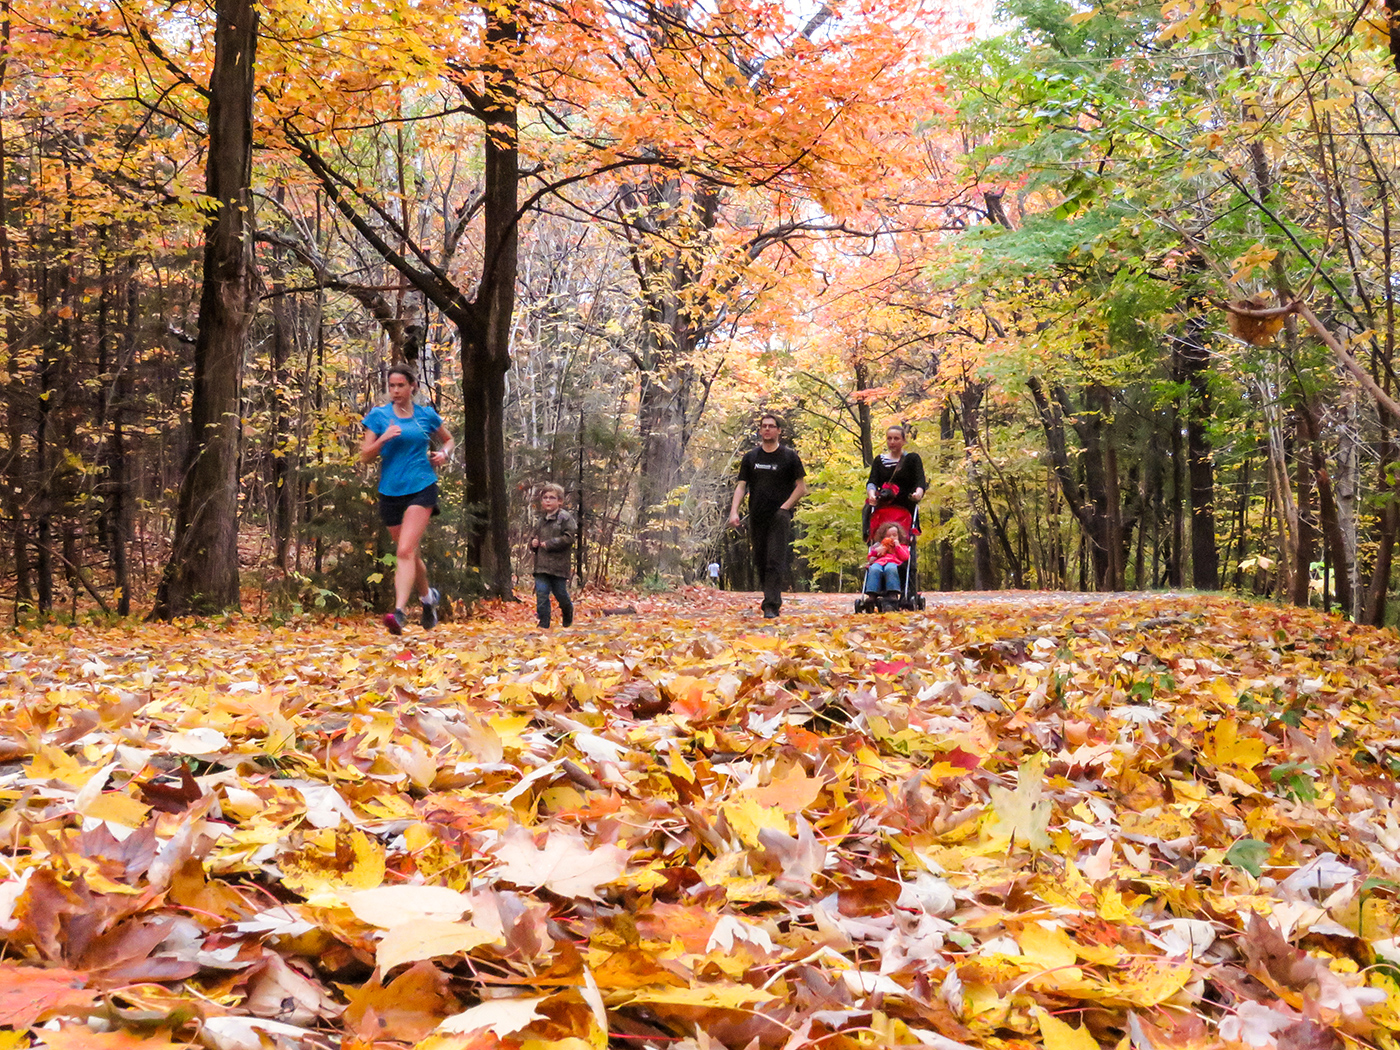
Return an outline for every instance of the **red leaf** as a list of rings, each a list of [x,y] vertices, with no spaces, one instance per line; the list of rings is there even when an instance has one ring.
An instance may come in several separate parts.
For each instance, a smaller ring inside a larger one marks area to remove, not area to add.
[[[84,974],[61,968],[46,969],[0,962],[0,1027],[22,1029],[63,1010],[87,1010],[97,999],[97,994],[85,988],[87,978]]]
[[[943,760],[950,764],[970,771],[979,768],[980,760],[978,756],[965,751],[958,746],[943,755]]]

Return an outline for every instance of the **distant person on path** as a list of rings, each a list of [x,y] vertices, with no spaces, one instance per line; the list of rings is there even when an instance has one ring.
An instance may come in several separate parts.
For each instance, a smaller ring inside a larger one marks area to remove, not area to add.
[[[577,536],[578,527],[575,518],[562,507],[564,490],[559,484],[549,483],[542,486],[538,498],[539,516],[536,521],[529,545],[534,554],[534,576],[537,605],[538,626],[543,629],[550,628],[551,614],[550,595],[558,602],[562,627],[571,627],[574,612],[567,585],[571,570],[570,553]]]
[[[709,581],[711,586],[717,588],[720,586],[720,577],[721,569],[719,561],[712,561],[708,566],[707,570]]]
[[[406,621],[404,609],[416,584],[422,608],[421,622],[424,629],[432,629],[438,622],[439,591],[429,585],[426,566],[418,549],[431,517],[439,513],[436,469],[450,462],[455,445],[439,414],[430,406],[414,403],[418,378],[408,366],[396,365],[389,369],[387,384],[390,403],[373,408],[362,420],[364,431],[360,458],[365,464],[380,457],[379,514],[396,546],[395,609],[384,616],[384,623],[392,635],[401,635]],[[434,441],[440,447],[431,450]]]
[[[760,444],[743,456],[729,517],[730,527],[738,528],[741,524],[739,509],[746,493],[749,499],[749,528],[754,567],[764,595],[761,607],[764,618],[777,618],[782,604],[782,587],[787,574],[791,546],[793,508],[807,492],[804,468],[798,453],[790,447],[780,443],[782,428],[777,416],[767,413],[760,417],[759,430]]]
[[[927,486],[927,482],[921,458],[918,453],[904,451],[906,436],[904,426],[892,424],[885,432],[886,452],[876,457],[872,462],[867,483],[867,503],[872,506],[887,505],[902,507],[912,515],[918,502],[922,500]]]

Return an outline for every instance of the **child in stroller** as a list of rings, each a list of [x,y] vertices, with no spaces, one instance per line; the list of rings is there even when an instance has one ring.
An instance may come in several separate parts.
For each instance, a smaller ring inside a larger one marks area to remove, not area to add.
[[[903,507],[887,503],[874,507],[866,506],[863,521],[869,549],[864,592],[854,605],[856,613],[922,609],[925,603],[917,591],[917,549],[914,538],[918,535],[917,507],[912,513]]]
[[[905,545],[903,531],[897,521],[886,521],[875,534],[867,558],[867,572],[863,590],[865,594],[876,597],[882,611],[893,611],[886,606],[896,607],[903,590],[900,567],[909,561],[909,547]]]

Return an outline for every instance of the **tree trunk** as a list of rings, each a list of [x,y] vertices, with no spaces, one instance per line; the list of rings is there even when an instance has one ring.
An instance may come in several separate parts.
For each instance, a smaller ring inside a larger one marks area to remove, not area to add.
[[[18,287],[12,245],[8,236],[10,220],[8,143],[4,136],[4,125],[0,121],[0,309],[4,310],[7,353],[6,371],[8,375],[6,412],[8,445],[4,506],[10,528],[15,575],[14,616],[18,620],[21,606],[32,601],[28,531],[24,521],[24,480],[22,446],[27,393],[21,381],[19,314],[14,302]],[[0,0],[0,91],[6,90],[11,44],[11,8],[8,0]]]
[[[1394,434],[1389,425],[1383,422],[1384,431],[1378,441],[1379,459],[1377,466],[1376,498],[1383,501],[1379,516],[1379,532],[1376,538],[1377,549],[1366,591],[1362,622],[1372,626],[1383,626],[1387,610],[1387,595],[1393,570],[1394,552],[1400,532],[1400,493],[1397,489],[1394,466],[1400,454]]]
[[[152,619],[239,607],[238,488],[242,381],[248,330],[255,304],[251,212],[252,109],[257,16],[252,0],[216,0],[215,55],[209,90],[209,149],[205,191],[218,207],[205,228],[204,274],[195,354],[190,443],[178,503],[172,551],[157,592]]]
[[[1360,622],[1363,610],[1364,590],[1361,584],[1358,554],[1358,527],[1357,508],[1359,503],[1361,450],[1357,401],[1354,387],[1348,386],[1342,391],[1341,420],[1337,458],[1337,481],[1335,492],[1342,555],[1346,569],[1345,587],[1352,598],[1344,605],[1344,613],[1355,622]],[[1339,599],[1342,592],[1339,585]]]
[[[513,595],[508,520],[509,511],[504,446],[505,373],[509,367],[518,255],[518,189],[520,177],[518,131],[519,83],[514,71],[500,66],[487,72],[482,115],[484,122],[484,258],[481,283],[474,306],[473,338],[463,338],[464,425],[473,437],[463,443],[468,464],[475,456],[485,459],[480,467],[467,470],[467,503],[485,508],[486,518],[469,536],[469,550],[474,550],[488,592],[501,598]],[[521,34],[509,5],[485,5],[487,47],[514,48]]]
[[[1063,386],[1053,385],[1054,404],[1048,399],[1038,377],[1031,377],[1028,382],[1047,440],[1052,462],[1062,493],[1084,532],[1096,589],[1107,591],[1121,589],[1125,557],[1119,485],[1111,438],[1105,440],[1111,405],[1111,392],[1097,383],[1085,392],[1089,406],[1085,412],[1074,412]],[[1084,471],[1083,486],[1074,475],[1065,438],[1064,421],[1071,420],[1085,452],[1080,461]]]
[[[1170,446],[1172,471],[1171,526],[1166,571],[1168,584],[1174,588],[1182,586],[1184,580],[1185,524],[1185,512],[1187,489],[1187,473],[1181,437],[1181,413],[1179,403],[1172,405]]]
[[[635,531],[643,543],[638,568],[670,577],[680,570],[679,523],[665,520],[664,504],[679,482],[692,419],[690,401],[696,379],[692,359],[705,334],[702,322],[704,312],[691,301],[702,284],[701,251],[685,242],[714,228],[718,217],[719,193],[713,186],[701,185],[688,198],[679,179],[652,177],[640,186],[625,189],[620,204],[632,268],[637,278],[643,313],[642,349],[634,358],[640,373],[638,420],[641,454]]]
[[[55,359],[54,352],[55,334],[48,327],[55,312],[50,293],[51,275],[44,261],[37,261],[34,268],[38,297],[39,315],[45,322],[40,330],[39,389],[35,460],[38,481],[35,502],[36,557],[35,562],[37,610],[42,615],[50,614],[53,605],[52,536],[53,423]],[[48,245],[52,231],[45,225],[36,230],[36,247],[42,252]]]
[[[1212,448],[1207,430],[1207,423],[1211,411],[1208,373],[1204,361],[1197,363],[1192,357],[1188,364],[1188,376],[1191,395],[1187,421],[1187,455],[1190,480],[1192,575],[1193,587],[1202,590],[1217,590],[1219,586],[1219,563],[1216,537]]]
[[[274,559],[279,569],[286,572],[289,567],[290,544],[294,514],[291,442],[289,432],[290,418],[287,409],[287,392],[290,386],[289,362],[293,346],[292,319],[280,261],[271,282],[272,346],[270,381],[270,406],[269,463],[267,480],[269,523],[274,545]],[[278,199],[283,196],[283,188],[278,186]]]
[[[875,456],[870,403],[867,397],[859,397],[856,403],[856,411],[862,462],[867,468],[871,465]],[[858,360],[854,365],[854,379],[857,392],[868,389],[869,385],[868,367],[866,362]],[[945,440],[952,437],[948,408],[944,406],[944,425],[948,432],[944,436]]]
[[[946,592],[955,590],[957,586],[955,553],[951,540],[943,539],[939,545],[939,590]],[[950,403],[945,403],[940,418],[940,443],[945,456],[955,440],[953,409]],[[945,501],[940,501],[939,517],[940,525],[945,527],[953,520],[953,511]]]
[[[642,547],[638,568],[643,576],[649,570],[664,577],[671,577],[680,570],[679,523],[666,509],[667,498],[679,483],[683,459],[686,397],[690,378],[688,367],[682,365],[674,368],[656,368],[641,372],[638,412],[638,429],[642,445],[639,478],[636,532]],[[658,348],[651,353],[652,360],[669,360],[675,356]]]
[[[123,350],[114,382],[115,404],[111,410],[111,431],[109,437],[111,476],[112,563],[119,615],[126,616],[131,612],[131,585],[128,555],[134,535],[134,520],[131,484],[132,469],[126,443],[126,428],[134,398],[133,377],[136,361],[139,314],[138,256],[127,255],[122,276],[125,307]]]
[[[1298,450],[1300,459],[1310,465],[1318,499],[1318,509],[1326,561],[1335,571],[1335,591],[1339,605],[1350,615],[1353,602],[1352,571],[1341,526],[1340,516],[1326,462],[1325,452],[1321,443],[1317,418],[1311,406],[1304,404],[1299,411],[1299,439],[1306,445]]]
[[[504,418],[505,370],[485,348],[492,336],[469,323],[458,327],[462,345],[463,432],[465,498],[468,510],[467,549],[469,563],[479,567],[486,591],[501,598],[512,595],[504,441]]]
[[[1296,474],[1297,537],[1291,576],[1290,600],[1297,606],[1308,607],[1310,599],[1310,573],[1312,562],[1316,560],[1316,526],[1313,519],[1313,476],[1306,421],[1303,408],[1295,409],[1295,421],[1298,428],[1298,443],[1304,447],[1297,449],[1295,462]]]
[[[986,388],[986,383],[968,383],[961,389],[961,420],[965,450],[965,468],[967,480],[967,493],[970,509],[970,529],[973,548],[973,589],[981,591],[994,589],[995,582],[990,531],[981,496],[983,486],[976,451],[979,446],[977,439],[981,404]]]

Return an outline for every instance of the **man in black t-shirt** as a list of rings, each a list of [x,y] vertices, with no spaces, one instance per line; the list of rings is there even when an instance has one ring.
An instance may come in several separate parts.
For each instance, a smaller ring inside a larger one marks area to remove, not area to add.
[[[782,602],[782,588],[787,572],[790,553],[792,512],[798,501],[806,494],[805,473],[800,457],[793,448],[780,444],[781,424],[776,415],[764,414],[759,423],[760,444],[743,456],[728,522],[734,528],[740,527],[739,509],[746,493],[749,498],[749,528],[755,569],[764,594],[762,609],[765,618],[778,617]]]

